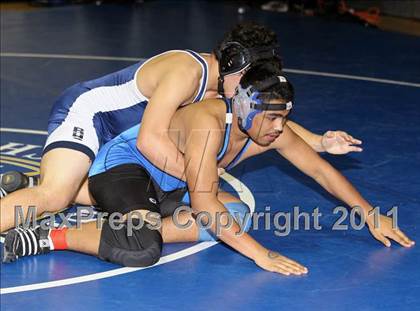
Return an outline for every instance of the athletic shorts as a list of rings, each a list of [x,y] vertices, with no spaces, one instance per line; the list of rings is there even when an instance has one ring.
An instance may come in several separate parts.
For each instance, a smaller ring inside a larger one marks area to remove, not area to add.
[[[145,169],[138,165],[134,164],[124,164],[113,168],[103,173],[90,177],[88,183],[90,192],[97,203],[100,210],[109,214],[116,213],[126,214],[132,211],[140,209],[145,209],[153,212],[160,213],[159,205],[157,200],[157,196],[149,175]]]
[[[98,209],[109,214],[117,212],[123,215],[135,210],[144,209],[160,213],[162,217],[172,216],[176,209],[181,206],[190,204],[187,194],[187,188],[176,189],[167,193],[162,191],[159,186],[155,183],[146,170],[141,166],[137,164],[124,164],[112,168],[102,173],[89,177],[88,183],[90,192],[98,205]]]

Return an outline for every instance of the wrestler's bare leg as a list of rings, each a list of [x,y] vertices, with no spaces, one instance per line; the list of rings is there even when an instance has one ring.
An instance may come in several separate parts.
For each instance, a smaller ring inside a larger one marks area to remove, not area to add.
[[[73,203],[75,203],[83,205],[96,205],[96,203],[89,191],[88,184],[88,180],[86,177],[76,196]]]
[[[87,173],[91,164],[90,158],[82,152],[64,148],[57,148],[46,153],[42,158],[40,171],[41,173],[40,183],[37,187],[23,189],[16,191],[1,199],[0,233],[16,226],[15,211],[15,206],[21,206],[24,216],[26,217],[29,207],[33,205],[36,209],[36,215],[38,216],[45,212],[57,212],[65,208],[75,200],[76,195],[81,187],[82,183],[86,180]]]

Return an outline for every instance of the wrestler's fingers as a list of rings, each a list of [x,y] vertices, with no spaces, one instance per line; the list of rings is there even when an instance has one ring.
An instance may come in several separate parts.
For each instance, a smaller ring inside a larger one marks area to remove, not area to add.
[[[284,269],[285,269],[290,272],[290,273],[299,275],[304,273],[304,271],[296,267],[292,266],[288,264],[281,264],[277,265],[283,268]]]
[[[344,138],[348,138],[349,136],[349,134],[347,132],[343,131],[338,131],[336,132],[338,136],[340,136]]]
[[[294,272],[295,270],[295,273],[300,275],[302,274],[306,274],[308,272],[306,268],[297,267],[293,265],[289,266],[293,269]]]
[[[348,146],[348,151],[351,152],[361,152],[364,150],[360,147],[354,146]]]
[[[407,237],[401,230],[397,229],[395,232],[396,236],[397,235],[405,241],[403,242],[410,244],[408,245],[412,246],[416,243],[415,242]]]
[[[277,263],[276,266],[278,268],[288,272],[288,273],[296,275],[300,275],[304,272],[302,272],[298,269],[295,268],[291,266],[286,264],[287,263]]]
[[[351,136],[350,137],[352,145],[353,144],[357,144],[358,145],[362,144],[362,141],[358,139],[356,139]]]
[[[406,241],[401,237],[394,233],[390,238],[391,238],[395,241],[401,245],[405,247],[411,247],[411,243],[410,243]]]
[[[307,268],[300,265],[296,263],[293,263],[287,262],[288,265],[298,271],[302,273],[307,273]]]
[[[285,260],[281,261],[281,264],[286,265],[292,269],[299,272],[300,273],[307,273],[308,271],[308,269],[307,268],[292,260],[288,258],[285,258]]]
[[[325,133],[326,137],[327,137],[331,138],[335,136],[334,132],[332,131],[328,131]]]
[[[387,247],[389,247],[391,246],[391,242],[382,234],[374,230],[371,230],[371,232],[375,239],[376,239],[382,243]]]
[[[284,260],[286,262],[290,265],[294,267],[303,271],[307,271],[307,268],[304,266],[295,261],[285,257]]]
[[[290,272],[283,268],[278,266],[275,266],[272,271],[275,272],[285,275],[288,275],[286,276],[290,275]]]
[[[360,144],[363,142],[360,140],[355,138],[351,135],[346,133],[346,139],[349,141],[353,144]]]
[[[345,136],[346,141],[351,142],[353,142],[354,138],[350,135],[346,133],[345,132],[344,138]]]
[[[353,141],[353,137],[349,134],[343,131],[339,131],[339,137],[343,139],[348,142],[352,142]]]

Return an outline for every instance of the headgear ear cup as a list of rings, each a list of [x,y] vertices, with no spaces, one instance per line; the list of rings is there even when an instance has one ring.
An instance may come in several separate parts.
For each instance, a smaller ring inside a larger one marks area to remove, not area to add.
[[[249,67],[252,63],[262,59],[266,59],[276,57],[280,58],[277,51],[279,46],[275,45],[250,48],[246,48],[238,42],[232,41],[224,43],[215,53],[219,64],[218,93],[224,97],[224,89],[223,85],[225,76],[237,73]]]
[[[255,116],[264,111],[269,111],[290,110],[293,105],[291,101],[284,104],[271,104],[263,103],[261,99],[260,100],[261,91],[265,90],[279,83],[288,83],[286,78],[283,76],[272,76],[259,83],[248,86],[245,90],[240,83],[232,100],[233,100],[235,111],[238,117],[239,122],[239,126],[242,131],[248,131],[252,127],[252,123]]]
[[[221,47],[216,53],[217,58],[219,63],[219,74],[223,76],[236,73],[241,71],[247,67],[252,63],[262,59],[269,59],[275,57],[280,58],[277,51],[278,47],[277,45],[254,47],[252,48],[246,48],[238,42],[232,41],[224,43]]]

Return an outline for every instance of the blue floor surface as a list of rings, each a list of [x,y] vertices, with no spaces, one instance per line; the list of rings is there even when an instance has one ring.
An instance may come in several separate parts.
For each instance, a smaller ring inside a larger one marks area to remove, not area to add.
[[[119,57],[145,58],[166,50],[190,48],[200,52],[211,51],[214,45],[227,29],[241,19],[257,20],[270,26],[278,33],[286,68],[351,75],[350,79],[288,72],[297,94],[293,120],[318,133],[331,129],[342,129],[363,140],[364,152],[345,156],[322,155],[351,181],[370,202],[385,212],[397,205],[399,226],[413,239],[420,243],[420,195],[420,41],[418,37],[380,31],[355,24],[318,18],[253,10],[242,16],[237,15],[237,6],[233,3],[195,1],[181,2],[150,1],[139,7],[117,5],[73,6],[22,11],[1,11],[1,119],[2,173],[12,168],[32,173],[38,168],[49,112],[55,98],[67,87],[77,82],[94,78],[130,65],[131,61],[57,58],[43,54],[87,55]],[[298,205],[301,211],[310,211],[319,206],[321,230],[292,230],[287,236],[278,237],[272,224],[271,230],[255,230],[250,233],[263,244],[308,266],[310,271],[306,277],[287,277],[262,271],[254,263],[221,244],[209,247],[183,258],[179,252],[192,247],[199,248],[196,244],[178,244],[165,246],[165,255],[180,254],[180,258],[149,269],[130,272],[87,255],[63,251],[43,256],[26,258],[9,265],[1,265],[1,310],[71,310],[114,310],[118,309],[163,310],[282,310],[416,310],[420,304],[420,248],[404,249],[394,243],[388,250],[371,237],[367,229],[338,231],[330,229],[340,216],[331,211],[340,204],[313,181],[299,172],[273,151],[242,163],[230,172],[251,190],[256,202],[256,211],[288,212]],[[354,79],[358,76],[392,80],[388,83]],[[125,272],[119,275],[101,278],[106,271]],[[25,148],[12,154],[5,146]],[[87,276],[93,280],[78,282],[80,276]],[[7,53],[34,53],[24,57]],[[418,85],[399,85],[401,81]],[[75,283],[62,286],[66,282]]]

